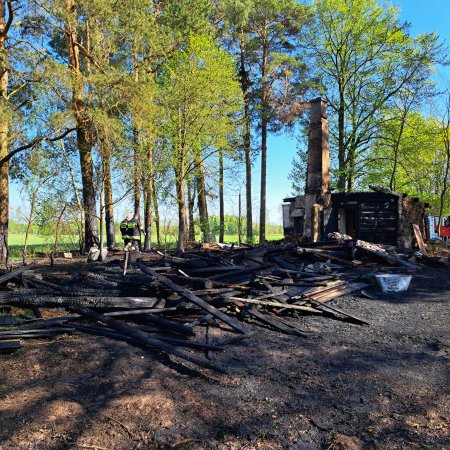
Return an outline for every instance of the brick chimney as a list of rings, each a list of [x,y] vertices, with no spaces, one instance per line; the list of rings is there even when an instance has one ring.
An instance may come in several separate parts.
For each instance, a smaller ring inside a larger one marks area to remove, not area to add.
[[[308,149],[307,172],[307,176],[305,192],[306,195],[315,195],[322,197],[329,191],[329,153],[328,132],[327,109],[327,102],[321,97],[311,101]]]

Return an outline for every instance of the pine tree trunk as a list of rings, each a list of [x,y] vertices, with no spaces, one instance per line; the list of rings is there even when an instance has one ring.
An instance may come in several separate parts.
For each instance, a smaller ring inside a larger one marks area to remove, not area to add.
[[[113,199],[111,175],[111,151],[110,142],[104,132],[100,136],[100,141],[103,166],[103,179],[104,187],[105,209],[106,238],[107,242],[107,248],[111,251],[115,250],[116,245],[115,240],[115,227],[114,218]]]
[[[160,223],[159,214],[158,199],[156,194],[154,176],[153,178],[153,184],[152,188],[153,194],[153,202],[154,214],[154,218],[156,229],[156,234],[157,244],[159,248],[161,245]]]
[[[219,222],[219,242],[224,242],[225,221],[224,204],[224,172],[223,153],[221,149],[219,152]]]
[[[146,199],[145,204],[144,227],[145,231],[144,246],[144,250],[149,251],[151,250],[151,231],[153,208],[152,209],[153,199],[153,186],[154,182],[153,169],[153,150],[150,142],[147,154],[148,171],[147,178],[147,187],[145,193]]]
[[[141,202],[140,179],[141,174],[140,171],[139,145],[139,134],[137,129],[133,127],[133,140],[134,146],[133,163],[134,191],[133,189],[134,201],[134,213],[140,213]]]
[[[198,168],[196,179],[197,185],[198,206],[199,210],[200,222],[201,229],[203,236],[203,242],[210,242],[210,232],[208,212],[207,207],[206,194],[205,181],[203,167],[203,163],[199,157],[197,162]]]
[[[268,61],[267,21],[265,27],[265,32],[263,36],[262,53],[261,85],[261,167],[261,178],[260,201],[260,225],[259,238],[260,244],[264,244],[266,240],[265,232],[266,224],[266,186],[267,164],[267,144],[268,122],[268,90],[266,77],[266,73]]]
[[[246,178],[246,231],[247,243],[253,243],[253,231],[252,208],[252,173],[251,150],[251,135],[250,112],[249,83],[249,75],[245,68],[245,37],[242,31],[240,42],[240,56],[241,60],[240,73],[241,88],[243,93],[244,101],[244,136],[243,134],[245,156]]]
[[[133,131],[134,157],[133,156],[134,165],[133,169],[134,173],[134,213],[139,215],[140,211],[141,202],[140,179],[141,179],[139,150],[140,142],[139,131],[137,127],[133,125]],[[136,35],[133,42],[133,64],[134,80],[137,84],[139,81],[140,73],[139,69],[138,46],[138,41]]]
[[[178,208],[178,218],[179,216],[178,225],[178,240],[177,249],[179,252],[183,252],[185,247],[185,243],[186,235],[185,231],[186,225],[186,211],[185,188],[185,180],[184,175],[177,177],[176,184],[176,189]]]
[[[6,113],[8,82],[8,66],[7,55],[5,45],[7,31],[6,26],[6,1],[0,0],[0,159],[8,155],[8,129],[9,125]],[[8,261],[8,235],[9,213],[9,164],[6,162],[0,166],[0,265],[6,266]]]
[[[79,50],[77,45],[76,16],[76,12],[74,0],[66,0],[66,8],[67,16],[66,33],[69,58],[69,67],[72,71],[74,77],[73,84],[73,91],[72,106],[77,126],[77,142],[79,151],[82,183],[84,214],[85,212],[85,246],[84,250],[88,251],[91,246],[99,244],[98,231],[98,221],[96,211],[96,204],[95,189],[93,177],[93,172],[92,149],[90,139],[89,121],[85,113],[85,101],[84,86],[82,81],[80,60],[79,55]]]
[[[262,123],[261,136],[261,181],[260,204],[260,223],[259,240],[260,244],[265,243],[266,239],[265,233],[266,221],[266,184],[267,162],[267,120],[266,115],[263,111],[261,125]]]
[[[195,242],[195,228],[194,215],[195,193],[195,188],[193,188],[191,179],[187,183],[188,208],[188,215],[189,223],[188,238],[190,242]]]
[[[93,176],[93,165],[91,144],[89,142],[86,136],[87,132],[82,124],[77,131],[77,138],[80,157],[80,162],[82,183],[83,201],[85,217],[85,251],[89,251],[90,248],[95,245],[98,246],[99,242],[98,231],[98,220],[96,208],[96,200]]]
[[[100,202],[99,209],[100,213],[99,224],[100,228],[99,235],[100,233],[99,240],[99,251],[100,249],[99,260],[103,262],[102,253],[103,255],[104,241],[105,219],[105,208],[104,201],[105,195],[104,184],[104,180],[102,180],[100,194]]]

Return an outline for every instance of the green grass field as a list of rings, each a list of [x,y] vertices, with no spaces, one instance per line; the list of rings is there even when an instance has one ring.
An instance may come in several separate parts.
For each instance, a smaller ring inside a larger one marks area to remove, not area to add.
[[[35,234],[30,234],[28,242],[28,249],[27,251],[29,259],[35,257],[39,254],[49,254],[53,248],[53,237],[48,237]],[[9,234],[9,250],[11,259],[21,259],[22,255],[25,238],[25,234]],[[77,236],[62,235],[60,238],[57,251],[75,251],[79,250]],[[162,235],[162,248],[173,248],[176,243],[176,236],[173,234]],[[238,235],[225,235],[224,242],[238,244]],[[283,239],[283,234],[275,234],[271,235],[267,235],[267,240],[272,241]],[[116,241],[120,246],[123,242],[119,233],[116,237]],[[157,246],[156,240],[152,239],[153,245]],[[200,236],[197,236],[197,241],[200,242]]]

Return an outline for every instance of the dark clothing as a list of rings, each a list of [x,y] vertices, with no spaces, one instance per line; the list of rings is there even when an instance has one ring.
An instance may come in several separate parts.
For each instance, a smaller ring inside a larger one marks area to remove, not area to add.
[[[128,222],[125,218],[120,224],[120,229],[122,237],[122,239],[126,239],[126,236],[128,236]]]
[[[139,220],[137,220],[133,218],[128,223],[128,236],[129,236],[135,240],[139,240],[140,242],[141,232],[141,226]]]
[[[123,220],[120,224],[120,229],[124,242],[125,248],[129,244],[140,249],[141,242],[141,233],[142,229],[139,220],[134,219],[128,220]]]
[[[128,226],[127,234],[128,238],[131,242],[133,247],[137,247],[138,250],[140,250],[141,242],[141,231],[142,231],[140,223],[138,219],[132,218],[129,222],[128,220],[127,228]]]

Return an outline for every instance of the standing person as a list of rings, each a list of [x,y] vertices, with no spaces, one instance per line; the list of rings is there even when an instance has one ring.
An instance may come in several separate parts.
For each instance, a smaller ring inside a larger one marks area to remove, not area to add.
[[[132,245],[137,247],[140,251],[141,245],[141,232],[145,234],[144,231],[141,226],[139,218],[139,213],[135,213],[132,219],[128,221],[128,237],[130,240]]]
[[[120,224],[120,229],[122,237],[124,241],[124,246],[125,248],[131,244],[131,239],[129,236],[128,223],[132,220],[132,216],[129,212],[126,217]]]

